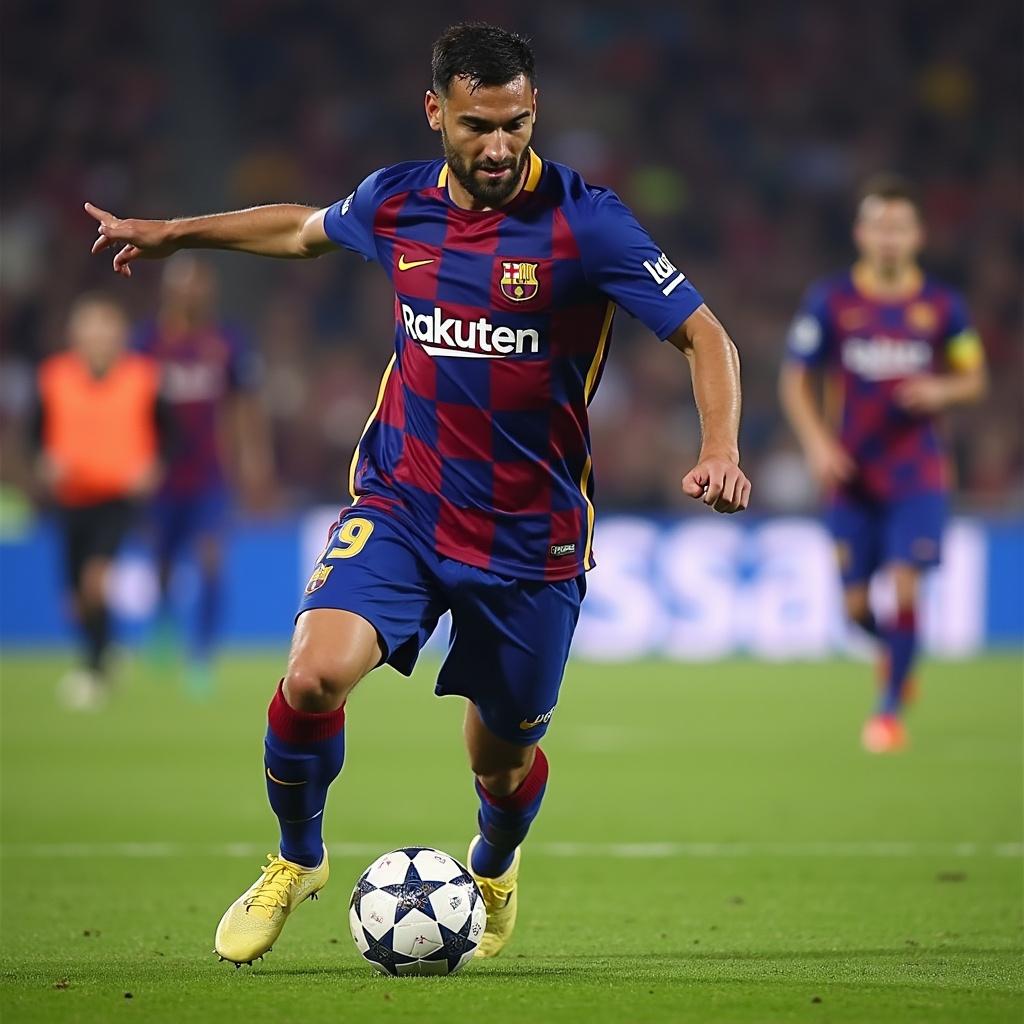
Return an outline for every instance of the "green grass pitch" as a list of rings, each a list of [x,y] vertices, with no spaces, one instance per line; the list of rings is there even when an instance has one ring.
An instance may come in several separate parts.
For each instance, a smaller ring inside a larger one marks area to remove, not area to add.
[[[66,663],[58,658],[9,656],[2,662],[2,1017],[5,1022],[428,1022],[871,1022],[1020,1021],[1022,1014],[1022,704],[1020,659],[1008,656],[923,667],[923,697],[910,718],[912,749],[902,756],[874,759],[860,752],[857,733],[871,697],[870,668],[842,662],[791,665],[736,661],[703,665],[572,665],[547,743],[552,773],[548,798],[525,849],[519,930],[506,954],[449,978],[393,979],[378,976],[358,956],[346,928],[347,902],[354,879],[377,853],[407,843],[439,846],[462,858],[473,829],[475,801],[460,742],[461,701],[433,698],[429,664],[410,683],[386,669],[361,684],[349,704],[348,762],[328,804],[326,833],[333,850],[331,882],[319,902],[301,906],[266,961],[237,971],[210,955],[220,912],[253,880],[276,835],[262,785],[261,748],[265,709],[282,657],[225,657],[216,694],[204,704],[191,703],[172,681],[127,664],[119,697],[101,714],[73,715],[54,706],[54,681]]]

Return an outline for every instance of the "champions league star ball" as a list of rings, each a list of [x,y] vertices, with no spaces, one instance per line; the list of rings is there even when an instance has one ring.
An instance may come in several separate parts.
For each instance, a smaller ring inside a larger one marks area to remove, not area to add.
[[[449,855],[433,848],[409,847],[383,854],[362,874],[351,896],[349,919],[353,939],[362,956],[380,972],[391,975],[446,975],[458,971],[471,959],[485,930],[486,913],[479,889],[465,867]]]

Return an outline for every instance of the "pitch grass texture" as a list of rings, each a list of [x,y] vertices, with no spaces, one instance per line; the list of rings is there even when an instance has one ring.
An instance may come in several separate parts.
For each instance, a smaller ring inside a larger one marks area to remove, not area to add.
[[[405,844],[435,845],[461,858],[473,830],[475,800],[460,744],[461,700],[433,698],[429,665],[411,683],[385,669],[365,681],[349,702],[348,763],[330,798],[326,832],[335,849],[331,880],[320,902],[301,906],[266,961],[237,971],[211,955],[213,931],[223,909],[254,879],[276,833],[265,801],[261,757],[264,713],[282,658],[225,658],[213,697],[191,704],[175,684],[128,663],[117,699],[102,713],[78,716],[55,708],[54,681],[66,663],[54,658],[9,657],[2,663],[2,1017],[5,1022],[212,1021],[272,1022],[648,1022],[1008,1022],[1021,1020],[1021,665],[1012,656],[924,667],[922,700],[911,716],[912,749],[899,757],[872,758],[859,751],[858,730],[871,698],[870,668],[853,663],[572,666],[547,744],[552,770],[548,798],[525,850],[519,929],[506,955],[450,978],[392,979],[374,975],[355,950],[345,925],[350,886],[376,853]]]

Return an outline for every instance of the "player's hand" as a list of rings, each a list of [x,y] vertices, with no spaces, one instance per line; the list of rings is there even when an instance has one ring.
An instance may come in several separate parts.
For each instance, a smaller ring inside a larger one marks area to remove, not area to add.
[[[826,489],[831,489],[852,480],[856,474],[856,464],[848,452],[833,437],[821,437],[807,452],[809,464],[813,475],[820,485]]]
[[[747,508],[751,490],[750,482],[736,463],[727,458],[702,455],[700,461],[682,480],[682,490],[690,497],[701,500],[719,513],[733,513]]]
[[[929,415],[941,411],[947,403],[947,392],[946,383],[942,378],[932,375],[918,375],[902,382],[894,389],[894,399],[901,408],[914,415]]]
[[[113,270],[123,276],[130,277],[132,273],[130,264],[137,259],[158,259],[167,257],[177,250],[171,239],[169,227],[171,222],[164,220],[120,219],[86,201],[84,208],[98,223],[98,237],[90,250],[95,254],[124,242],[113,258]]]

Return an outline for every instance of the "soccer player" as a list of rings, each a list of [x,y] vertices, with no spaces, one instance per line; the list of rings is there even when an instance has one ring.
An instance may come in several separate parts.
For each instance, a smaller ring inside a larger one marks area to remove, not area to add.
[[[495,956],[507,944],[516,919],[520,846],[542,803],[549,763],[539,744],[551,720],[593,553],[594,486],[586,412],[604,366],[615,307],[621,305],[688,358],[704,431],[699,461],[682,479],[683,491],[721,513],[746,508],[750,487],[738,464],[739,372],[735,347],[695,290],[611,191],[586,184],[576,171],[542,159],[530,146],[537,110],[533,53],[523,38],[487,24],[466,24],[448,29],[434,45],[432,87],[425,95],[426,120],[441,136],[444,158],[398,164],[372,172],[350,195],[324,210],[286,204],[178,221],[123,220],[87,205],[99,224],[95,251],[118,245],[113,269],[129,276],[137,258],[158,258],[184,246],[220,247],[286,258],[311,258],[343,247],[380,264],[395,288],[395,348],[350,467],[351,502],[334,527],[301,601],[287,671],[269,707],[265,768],[269,798],[281,826],[281,847],[257,880],[226,912],[216,932],[216,952],[234,963],[248,962],[270,949],[292,908],[324,886],[329,868],[320,832],[328,786],[343,767],[345,700],[361,678],[384,662],[407,674],[442,613],[451,609],[454,626],[435,692],[467,697],[464,735],[479,800],[478,829],[467,858],[483,894],[489,919],[478,955]]]
[[[861,739],[866,750],[877,753],[899,750],[907,743],[902,717],[917,646],[917,591],[922,571],[938,563],[948,503],[949,470],[935,415],[954,405],[979,401],[986,382],[982,346],[960,295],[922,272],[917,262],[924,236],[920,210],[907,184],[887,176],[867,185],[858,207],[852,236],[860,257],[853,267],[811,287],[790,330],[779,386],[782,404],[805,452],[812,471],[827,495],[827,520],[836,543],[848,617],[882,643],[882,689],[876,710],[864,727]],[[869,605],[869,580],[879,568],[892,574],[897,603],[892,619],[878,624]],[[819,370],[827,375],[826,411],[818,404],[813,377]]]
[[[159,395],[159,369],[151,359],[126,351],[128,324],[124,311],[109,298],[91,294],[80,297],[71,308],[67,326],[69,349],[42,362],[37,377],[38,399],[30,430],[39,448],[37,473],[46,497],[55,503],[64,535],[66,567],[75,616],[81,630],[83,667],[61,680],[60,695],[71,708],[85,710],[99,706],[107,696],[107,659],[111,633],[106,581],[113,558],[134,521],[138,505],[157,486],[172,429]]]
[[[170,590],[174,567],[183,555],[191,552],[196,558],[200,581],[189,638],[188,692],[201,698],[211,687],[210,663],[220,620],[222,547],[229,502],[222,447],[227,447],[243,493],[250,496],[266,489],[270,471],[269,446],[265,422],[256,397],[258,374],[255,358],[237,331],[220,323],[216,317],[217,283],[214,267],[195,256],[182,254],[169,262],[163,274],[160,305],[156,317],[137,328],[134,347],[154,358],[161,367],[162,391],[173,416],[176,444],[151,513],[155,533],[161,598],[154,647],[161,661],[168,654],[172,633]]]

